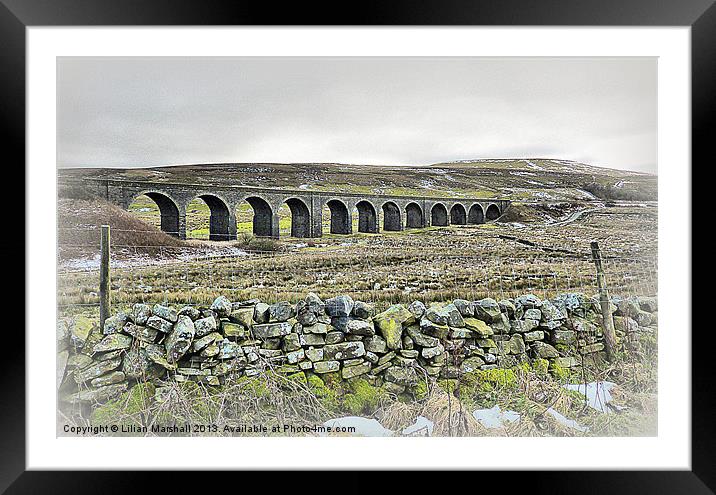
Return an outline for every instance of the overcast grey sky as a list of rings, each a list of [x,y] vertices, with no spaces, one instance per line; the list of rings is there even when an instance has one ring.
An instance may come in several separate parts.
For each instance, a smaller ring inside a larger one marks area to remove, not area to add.
[[[171,58],[58,57],[57,155],[59,167],[138,167],[188,163],[231,162],[327,162],[381,164],[423,164],[464,159],[524,157],[569,159],[600,166],[656,173],[657,89],[657,63],[653,58]]]

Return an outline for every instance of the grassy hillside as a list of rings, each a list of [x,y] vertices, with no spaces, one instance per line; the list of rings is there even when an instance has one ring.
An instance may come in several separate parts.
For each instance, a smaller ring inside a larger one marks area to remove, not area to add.
[[[595,167],[572,161],[540,159],[511,159],[507,160],[480,160],[443,163],[426,166],[380,166],[325,163],[283,164],[200,164],[134,169],[108,169],[104,168],[60,169],[60,175],[119,178],[150,181],[209,184],[223,184],[292,189],[323,190],[347,192],[408,195],[504,198],[519,201],[582,201],[595,199],[618,200],[657,200],[657,176],[653,175]]]
[[[133,246],[183,246],[182,241],[161,231],[158,225],[158,215],[155,222],[146,222],[141,218],[119,207],[102,200],[92,200],[58,199],[58,243],[60,247],[68,248],[83,246],[99,246],[100,232],[98,228],[102,225],[110,225],[113,245],[122,246],[128,245]]]

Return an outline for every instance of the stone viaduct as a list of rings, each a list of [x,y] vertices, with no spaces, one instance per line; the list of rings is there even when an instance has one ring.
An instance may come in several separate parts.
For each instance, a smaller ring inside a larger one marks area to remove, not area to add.
[[[210,240],[236,240],[236,208],[244,200],[253,208],[253,234],[258,236],[279,238],[279,208],[285,203],[291,211],[291,236],[302,238],[321,237],[323,209],[326,205],[330,212],[330,232],[334,234],[351,234],[353,230],[353,217],[357,209],[358,221],[358,232],[374,233],[435,226],[478,224],[497,219],[509,207],[510,201],[504,200],[457,198],[444,198],[322,192],[303,190],[291,190],[225,185],[186,184],[99,178],[83,178],[81,187],[92,196],[101,197],[126,209],[140,195],[147,195],[158,205],[161,215],[161,230],[182,239],[186,238],[186,207],[195,198],[201,198],[210,208]],[[379,225],[380,211],[383,215],[383,224]],[[65,188],[79,186],[64,184]]]

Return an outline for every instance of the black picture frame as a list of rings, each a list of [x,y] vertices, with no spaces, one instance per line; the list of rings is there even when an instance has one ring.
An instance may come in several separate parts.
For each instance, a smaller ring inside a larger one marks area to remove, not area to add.
[[[3,127],[4,171],[18,170],[18,163],[25,163],[25,29],[32,26],[193,25],[460,25],[647,26],[690,26],[692,46],[692,163],[707,167],[712,155],[716,61],[716,7],[713,0],[650,1],[642,0],[509,0],[494,1],[444,0],[363,2],[352,4],[315,2],[310,4],[301,2],[287,3],[279,8],[271,2],[179,0],[0,0],[0,119]],[[692,471],[598,472],[533,472],[509,473],[510,483],[525,482],[532,493],[713,493],[716,488],[716,457],[713,451],[716,428],[712,420],[715,391],[712,369],[711,328],[694,326],[692,333]],[[0,489],[12,493],[113,493],[144,485],[139,473],[117,472],[51,472],[25,471],[25,357],[24,339],[18,338],[12,353],[3,353],[4,370],[0,378],[4,398],[0,403]],[[18,235],[16,240],[2,246],[4,258],[25,259],[23,239]],[[196,476],[186,473],[173,473],[175,486],[182,486]],[[17,179],[16,194],[23,194],[21,174]],[[400,477],[404,491],[411,489],[407,478]],[[502,484],[507,473],[497,473],[495,480]],[[412,481],[422,485],[420,477],[411,476]]]

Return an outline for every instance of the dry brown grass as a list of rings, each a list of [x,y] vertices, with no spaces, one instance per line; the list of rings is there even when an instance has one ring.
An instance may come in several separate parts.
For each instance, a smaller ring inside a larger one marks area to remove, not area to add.
[[[136,216],[115,205],[100,200],[58,199],[58,242],[61,256],[71,256],[78,252],[85,252],[87,246],[99,248],[101,225],[110,225],[112,246],[185,246],[186,243],[177,238],[164,233],[158,228],[143,221]]]

